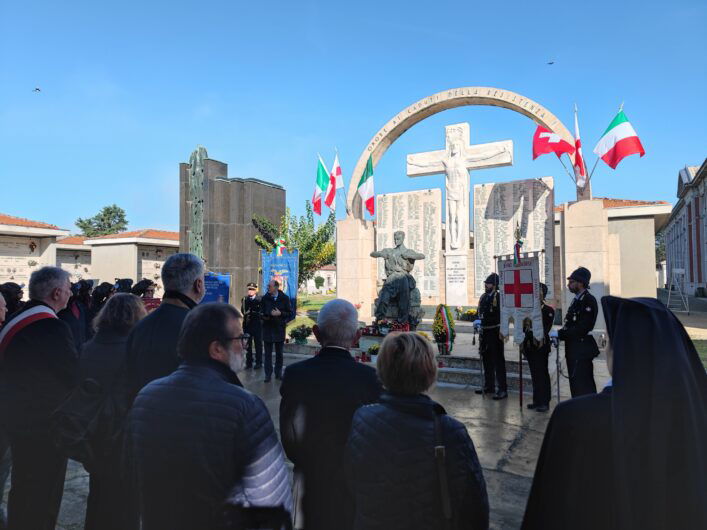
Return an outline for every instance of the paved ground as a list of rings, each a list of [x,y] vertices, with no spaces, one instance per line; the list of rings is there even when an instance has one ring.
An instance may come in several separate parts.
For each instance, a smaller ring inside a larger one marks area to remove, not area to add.
[[[550,415],[520,409],[518,405],[518,394],[512,394],[508,400],[500,402],[482,398],[473,393],[473,389],[459,386],[441,385],[431,391],[432,397],[444,405],[448,412],[466,425],[475,444],[485,475],[491,506],[491,529],[514,529],[519,528],[544,432]],[[79,464],[71,461],[67,475],[59,525],[62,530],[82,530],[88,486],[88,477]],[[244,374],[242,379],[248,388],[263,398],[277,427],[278,421],[279,394],[277,381],[266,384],[262,382],[262,375],[249,371]],[[602,385],[608,378],[605,362],[597,358],[595,365],[597,382]],[[567,383],[563,378],[561,388],[562,399],[567,399],[569,393]]]

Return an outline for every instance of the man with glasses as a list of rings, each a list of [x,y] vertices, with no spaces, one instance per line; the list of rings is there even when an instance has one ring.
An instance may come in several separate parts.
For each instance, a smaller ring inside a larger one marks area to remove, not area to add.
[[[242,329],[242,314],[231,305],[220,303],[202,304],[190,311],[184,320],[178,342],[177,351],[183,362],[173,374],[150,383],[138,393],[129,417],[128,450],[135,469],[140,502],[143,530],[163,529],[182,530],[221,528],[225,501],[248,510],[262,508],[291,513],[291,490],[283,452],[266,406],[259,397],[243,389],[236,373],[244,367],[244,349],[249,337]]]

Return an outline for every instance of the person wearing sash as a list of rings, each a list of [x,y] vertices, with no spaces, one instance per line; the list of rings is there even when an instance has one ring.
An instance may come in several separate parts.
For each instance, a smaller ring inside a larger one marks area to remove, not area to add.
[[[0,372],[0,417],[9,438],[13,464],[8,505],[8,528],[12,530],[29,529],[54,529],[60,508],[67,463],[67,458],[56,449],[50,435],[50,418],[53,412],[64,400],[78,381],[78,359],[74,339],[68,326],[55,314],[65,308],[71,295],[69,273],[57,267],[46,266],[32,273],[29,284],[29,302],[6,323],[0,332],[0,357],[2,361]]]

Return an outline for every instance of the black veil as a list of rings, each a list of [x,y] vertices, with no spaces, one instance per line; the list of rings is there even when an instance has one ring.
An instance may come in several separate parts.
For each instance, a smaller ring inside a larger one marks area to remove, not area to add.
[[[707,376],[693,344],[681,323],[660,301],[650,298],[625,299],[608,296],[601,299],[613,353],[612,423],[617,527],[624,529],[668,529],[707,528]]]

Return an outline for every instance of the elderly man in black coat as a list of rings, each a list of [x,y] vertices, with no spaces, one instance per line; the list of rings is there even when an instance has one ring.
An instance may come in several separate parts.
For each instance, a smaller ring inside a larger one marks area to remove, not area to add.
[[[265,382],[270,382],[273,372],[272,353],[274,347],[276,356],[274,369],[276,379],[282,379],[283,359],[283,351],[285,338],[286,326],[293,316],[290,298],[281,290],[278,280],[271,280],[268,285],[268,291],[261,299],[262,331],[265,351],[264,360]]]
[[[0,403],[2,419],[9,437],[13,461],[8,509],[9,529],[45,529],[54,528],[61,503],[67,460],[54,446],[50,432],[50,418],[52,413],[62,402],[77,382],[78,374],[78,360],[73,337],[68,326],[55,314],[65,308],[71,295],[69,274],[60,268],[46,266],[32,273],[29,285],[30,300],[6,323],[0,332],[0,356],[3,360],[0,384]]]
[[[129,383],[134,397],[148,382],[170,374],[178,367],[177,342],[182,323],[189,311],[201,301],[205,293],[204,278],[204,262],[194,254],[178,253],[169,257],[162,266],[161,275],[165,290],[161,305],[136,325],[128,339],[126,359]]]
[[[259,397],[243,389],[235,373],[244,367],[244,348],[247,338],[242,330],[242,316],[238,310],[227,304],[211,303],[202,305],[190,312],[184,321],[178,345],[179,355],[185,360],[174,373],[147,385],[138,395],[129,416],[128,450],[131,454],[138,484],[143,530],[207,530],[221,528],[225,501],[247,508],[268,508],[291,512],[291,491],[283,451],[266,407]]]
[[[280,432],[285,452],[294,465],[295,527],[310,530],[346,530],[352,528],[354,512],[353,500],[346,483],[343,465],[343,456],[354,412],[362,405],[377,402],[383,389],[373,368],[356,362],[348,350],[360,339],[357,311],[349,301],[337,299],[326,303],[320,311],[313,332],[322,346],[320,353],[313,358],[288,366],[280,390],[282,398],[280,408]]]

